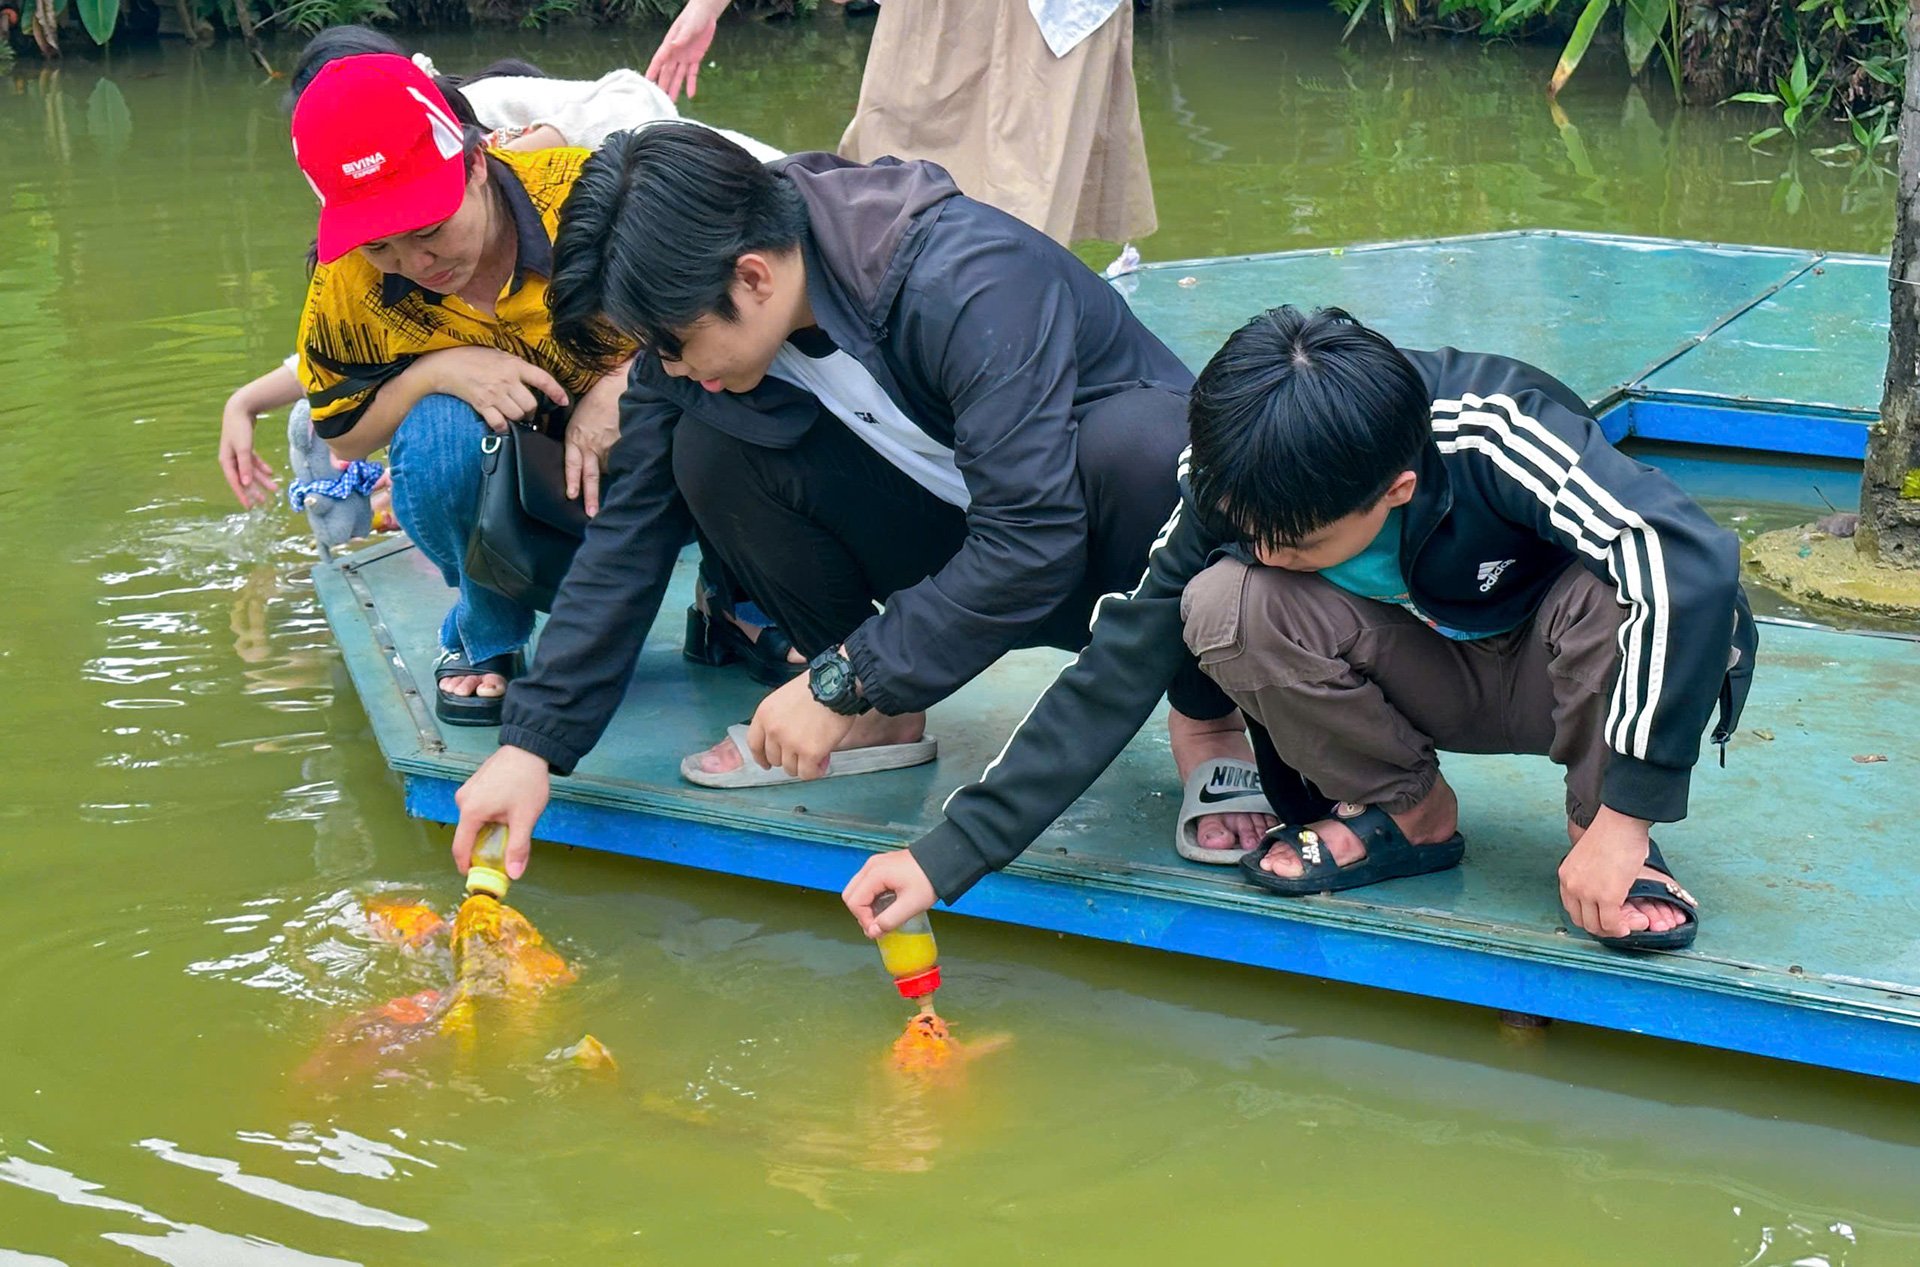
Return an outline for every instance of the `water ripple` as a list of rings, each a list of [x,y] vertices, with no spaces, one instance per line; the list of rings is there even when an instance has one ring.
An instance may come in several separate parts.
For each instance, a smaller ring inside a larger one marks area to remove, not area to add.
[[[166,1161],[215,1175],[220,1182],[254,1196],[316,1216],[367,1228],[416,1233],[428,1230],[428,1223],[333,1194],[318,1192],[245,1172],[237,1161],[180,1151],[170,1140],[144,1139],[138,1145]]]
[[[156,1236],[114,1232],[101,1233],[102,1239],[178,1267],[318,1267],[329,1264],[361,1267],[353,1260],[319,1256],[255,1237],[234,1235],[200,1225],[175,1221],[130,1202],[103,1195],[101,1185],[87,1181],[67,1170],[9,1155],[0,1157],[0,1181],[51,1196],[63,1204],[125,1215],[145,1224],[168,1229]]]

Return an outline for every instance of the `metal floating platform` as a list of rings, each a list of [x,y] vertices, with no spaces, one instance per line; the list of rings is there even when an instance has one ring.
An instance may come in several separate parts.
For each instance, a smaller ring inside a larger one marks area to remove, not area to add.
[[[1918,1082],[1920,1077],[1920,841],[1910,794],[1920,751],[1920,642],[1770,622],[1752,698],[1723,770],[1706,757],[1695,778],[1691,818],[1659,832],[1664,852],[1705,908],[1702,934],[1691,952],[1634,957],[1604,950],[1565,924],[1554,875],[1565,846],[1559,773],[1542,758],[1445,757],[1462,802],[1469,857],[1456,871],[1304,900],[1275,899],[1239,882],[1236,871],[1182,862],[1169,844],[1179,797],[1161,723],[1154,721],[1096,786],[1014,866],[981,882],[956,908],[973,916]],[[1277,302],[1340,304],[1409,345],[1491,348],[1533,360],[1563,377],[1621,427],[1664,439],[1823,455],[1858,449],[1873,416],[1885,346],[1884,260],[1528,232],[1520,234],[1161,266],[1121,280],[1144,317],[1195,363],[1251,313]],[[744,792],[711,792],[680,781],[677,762],[750,714],[761,692],[740,673],[688,665],[677,646],[691,570],[685,563],[610,732],[573,778],[558,780],[538,838],[836,893],[869,852],[905,845],[933,823],[947,794],[983,769],[1062,660],[1056,653],[1019,652],[932,712],[942,759],[922,769]],[[438,728],[430,710],[437,625],[450,599],[435,570],[403,539],[390,539],[315,569],[315,584],[389,764],[402,776],[413,814],[451,822],[455,789],[492,748],[494,733]],[[1712,456],[1679,464],[1681,481],[1794,488],[1793,473]]]
[[[1464,237],[1154,264],[1115,281],[1142,319],[1197,369],[1246,318],[1274,304],[1342,307],[1404,346],[1502,352],[1547,369],[1581,395],[1609,427],[1610,435],[1858,460],[1881,399],[1889,329],[1888,264],[1882,257],[1536,230]]]

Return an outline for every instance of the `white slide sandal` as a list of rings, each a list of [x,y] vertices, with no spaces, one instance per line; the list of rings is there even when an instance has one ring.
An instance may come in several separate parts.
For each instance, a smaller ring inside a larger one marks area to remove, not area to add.
[[[728,727],[727,734],[741,755],[742,763],[738,768],[722,773],[712,773],[699,768],[700,752],[683,758],[680,769],[684,778],[697,785],[726,789],[761,787],[805,781],[790,775],[779,765],[765,770],[756,763],[749,744],[749,725],[738,724]],[[935,760],[938,753],[937,740],[930,735],[916,742],[859,748],[832,753],[825,778],[873,773],[922,765]]]
[[[1175,832],[1175,847],[1180,856],[1195,862],[1220,865],[1237,865],[1246,852],[1236,845],[1225,849],[1203,848],[1198,841],[1198,823],[1201,818],[1219,814],[1249,813],[1273,816],[1273,811],[1264,795],[1259,772],[1255,765],[1241,760],[1221,758],[1200,763],[1187,780]]]

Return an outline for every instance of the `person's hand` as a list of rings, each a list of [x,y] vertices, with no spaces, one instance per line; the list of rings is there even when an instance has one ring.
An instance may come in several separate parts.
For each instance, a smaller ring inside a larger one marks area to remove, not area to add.
[[[670,100],[676,100],[683,85],[690,101],[696,95],[698,72],[714,38],[718,17],[725,0],[718,5],[702,0],[690,0],[674,21],[649,63],[645,75],[662,89]]]
[[[749,746],[754,759],[762,768],[782,767],[789,775],[803,779],[817,779],[826,773],[832,753],[852,729],[856,719],[833,712],[812,697],[809,679],[804,673],[768,695],[755,712],[749,731]]]
[[[603,379],[583,395],[570,416],[564,438],[566,493],[569,498],[580,498],[589,517],[596,515],[599,509],[601,476],[607,465],[607,456],[619,438],[619,402],[625,379],[624,373],[616,373]]]
[[[430,352],[416,362],[427,371],[428,394],[441,393],[456,396],[476,410],[490,429],[502,434],[512,422],[535,414],[541,395],[560,407],[570,403],[565,389],[545,370],[507,352],[485,347],[463,347]]]
[[[870,857],[844,888],[841,897],[867,937],[874,938],[898,928],[910,918],[928,911],[937,900],[937,894],[921,866],[908,850],[901,849]],[[887,890],[896,894],[896,900],[878,915],[872,910],[874,899]]]
[[[523,749],[506,744],[494,752],[459,789],[454,799],[461,812],[451,850],[457,870],[464,875],[469,871],[473,846],[481,828],[490,823],[504,823],[507,829],[506,871],[510,879],[520,879],[528,866],[532,830],[550,799],[550,781],[547,761]]]
[[[1563,905],[1577,926],[1594,936],[1618,937],[1649,928],[1649,917],[1627,905],[1628,891],[1644,865],[1648,855],[1650,824],[1603,807],[1561,864],[1558,874]]]
[[[221,434],[218,451],[221,468],[232,491],[242,506],[250,508],[268,504],[279,489],[271,467],[254,449],[254,434],[257,418],[239,399],[237,392],[234,397],[230,397],[223,411]]]

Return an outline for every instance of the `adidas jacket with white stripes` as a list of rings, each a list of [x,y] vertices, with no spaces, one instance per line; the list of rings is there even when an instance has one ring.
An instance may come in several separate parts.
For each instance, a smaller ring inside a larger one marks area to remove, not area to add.
[[[1612,755],[1602,791],[1606,806],[1652,822],[1682,819],[1703,730],[1718,706],[1715,743],[1732,733],[1750,681],[1758,635],[1739,580],[1739,544],[1665,475],[1615,450],[1578,396],[1543,371],[1509,358],[1444,349],[1405,352],[1432,393],[1433,440],[1420,455],[1415,493],[1402,518],[1401,562],[1412,602],[1431,619],[1462,631],[1504,632],[1526,622],[1566,566],[1576,561],[1613,585],[1626,612],[1619,636],[1622,654],[1605,728]],[[1184,466],[1181,503],[1161,533],[1138,588],[1099,600],[1091,643],[1043,694],[983,778],[948,799],[945,821],[910,847],[941,897],[951,902],[984,875],[1015,859],[1099,776],[1145,722],[1180,663],[1184,647],[1179,599],[1187,582],[1214,559],[1238,548],[1207,535],[1193,510]]]

